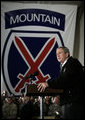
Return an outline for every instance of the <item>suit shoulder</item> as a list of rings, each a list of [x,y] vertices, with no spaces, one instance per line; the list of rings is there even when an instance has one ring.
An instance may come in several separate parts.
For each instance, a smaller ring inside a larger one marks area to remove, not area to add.
[[[83,67],[79,60],[76,58],[70,57],[68,61],[68,63],[77,68],[79,67],[79,68],[83,69]]]
[[[78,59],[76,58],[71,57],[67,60],[70,62],[77,63],[81,65],[82,65]]]

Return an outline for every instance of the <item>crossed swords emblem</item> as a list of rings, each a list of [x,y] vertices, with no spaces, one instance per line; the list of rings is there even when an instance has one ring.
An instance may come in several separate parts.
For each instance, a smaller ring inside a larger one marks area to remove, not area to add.
[[[49,54],[55,44],[55,38],[53,38],[45,43],[44,47],[42,48],[40,53],[36,60],[33,60],[32,56],[30,54],[27,50],[25,46],[21,40],[16,36],[15,37],[15,42],[19,50],[25,59],[28,64],[29,64],[30,68],[26,73],[25,75],[19,74],[17,75],[19,76],[17,76],[20,80],[16,86],[15,87],[15,91],[18,92],[19,92],[20,89],[23,88],[25,83],[28,82],[29,82],[29,78],[25,80],[24,78],[28,76],[30,74],[36,72],[34,71],[38,71],[39,72],[38,76],[36,76],[38,80],[39,81],[36,81],[37,84],[41,82],[44,82],[50,78],[50,76],[48,74],[44,76],[39,67],[40,65],[45,59],[48,55],[48,52]]]

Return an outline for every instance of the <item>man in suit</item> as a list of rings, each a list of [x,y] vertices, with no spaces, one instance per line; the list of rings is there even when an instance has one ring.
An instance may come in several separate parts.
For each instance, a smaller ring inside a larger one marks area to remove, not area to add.
[[[66,47],[59,47],[59,49],[58,47],[56,51],[57,59],[61,64],[62,68],[62,69],[59,76],[57,77],[59,78],[56,78],[50,81],[49,79],[47,82],[46,82],[38,84],[37,89],[38,87],[38,91],[43,92],[47,87],[63,89],[64,91],[64,92],[61,96],[61,103],[63,109],[64,109],[63,113],[64,112],[63,118],[68,119],[81,119],[83,116],[83,77],[84,73],[83,72],[83,68],[80,62],[76,59],[71,56],[70,55],[69,49]]]

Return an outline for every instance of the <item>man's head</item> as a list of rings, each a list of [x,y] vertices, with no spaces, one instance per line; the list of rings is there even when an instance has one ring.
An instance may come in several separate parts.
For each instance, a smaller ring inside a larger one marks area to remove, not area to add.
[[[56,51],[57,58],[60,63],[63,63],[70,55],[69,49],[66,47],[58,47]]]

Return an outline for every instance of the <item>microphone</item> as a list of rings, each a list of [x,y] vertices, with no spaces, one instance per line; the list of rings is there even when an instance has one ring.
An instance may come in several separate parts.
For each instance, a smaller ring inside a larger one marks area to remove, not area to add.
[[[39,72],[37,71],[32,74],[30,74],[24,78],[25,80],[29,78],[33,78],[38,75],[39,75]]]
[[[34,72],[33,76],[35,76],[39,75],[39,72],[37,71],[35,72]]]

